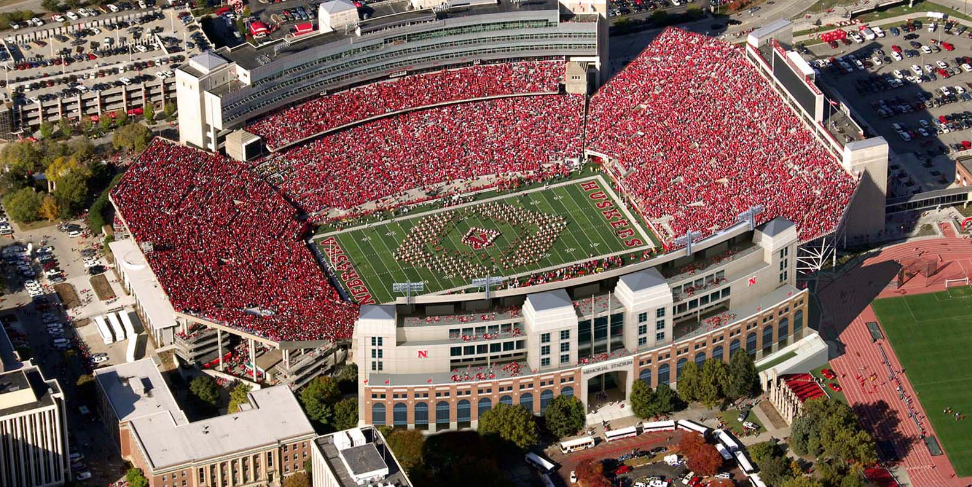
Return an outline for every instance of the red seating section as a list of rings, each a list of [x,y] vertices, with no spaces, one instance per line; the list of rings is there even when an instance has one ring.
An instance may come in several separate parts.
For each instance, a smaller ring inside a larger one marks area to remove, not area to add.
[[[739,214],[756,205],[765,205],[766,211],[757,219],[759,224],[781,215],[796,223],[802,239],[808,239],[834,230],[853,193],[856,182],[825,149],[738,49],[723,41],[669,27],[646,50],[593,96],[590,104],[587,131],[588,148],[612,157],[632,172],[622,177],[623,184],[648,219],[657,220],[671,216],[669,239],[697,230],[706,237],[735,223]]]
[[[394,112],[448,102],[502,95],[557,92],[564,70],[564,61],[529,62],[483,65],[405,77],[365,86],[319,98],[267,117],[250,126],[248,130],[263,137],[268,147],[275,149],[310,136],[351,123]]]
[[[295,218],[297,212],[272,187],[254,175],[244,164],[156,139],[138,158],[111,195],[137,242],[151,242],[155,248],[145,256],[177,311],[195,315],[273,340],[349,339],[358,306],[342,303],[308,248],[300,239],[305,226]]]

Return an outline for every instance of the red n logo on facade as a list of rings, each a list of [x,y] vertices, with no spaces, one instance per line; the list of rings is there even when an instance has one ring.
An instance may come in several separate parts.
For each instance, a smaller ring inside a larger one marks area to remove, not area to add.
[[[427,358],[428,354],[427,350],[420,350],[416,353],[418,353],[418,358]]]

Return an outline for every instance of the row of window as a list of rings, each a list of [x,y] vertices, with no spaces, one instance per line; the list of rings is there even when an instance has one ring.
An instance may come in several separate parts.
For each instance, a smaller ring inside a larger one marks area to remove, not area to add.
[[[406,426],[408,422],[408,406],[404,403],[397,403],[393,406],[391,426]],[[430,421],[429,412],[429,404],[425,402],[416,402],[413,411],[415,425],[428,425]],[[451,420],[451,411],[450,404],[445,401],[439,401],[435,407],[435,423],[448,425]],[[377,426],[389,424],[386,417],[386,407],[384,403],[373,403],[372,408],[372,419],[371,423]],[[464,399],[459,401],[456,406],[456,420],[461,423],[471,421],[471,404],[469,400]],[[548,389],[541,392],[540,397],[540,415],[544,412],[554,397],[554,392]],[[525,393],[520,395],[518,404],[534,413],[533,393]],[[493,408],[491,398],[485,397],[479,399],[477,405],[478,416]],[[513,396],[505,395],[500,397],[498,402],[513,406]],[[573,396],[574,392],[572,385],[561,389],[561,396]]]
[[[525,340],[508,340],[508,341],[485,344],[458,346],[454,346],[450,348],[450,357],[468,356],[489,353],[494,353],[524,349],[526,344]]]

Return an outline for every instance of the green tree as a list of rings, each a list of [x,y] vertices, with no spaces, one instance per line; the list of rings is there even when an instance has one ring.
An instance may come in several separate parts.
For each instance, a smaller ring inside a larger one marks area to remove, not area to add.
[[[357,382],[358,378],[358,369],[357,364],[351,363],[347,363],[341,370],[338,377],[339,381]]]
[[[164,104],[164,113],[167,119],[171,119],[176,111],[176,104],[170,101]]]
[[[311,487],[311,482],[310,477],[307,473],[303,472],[299,472],[284,478],[282,487]]]
[[[28,223],[37,220],[39,212],[43,202],[43,195],[35,191],[33,188],[25,187],[11,194],[9,194],[3,199],[3,203],[12,219],[19,222]]]
[[[51,12],[58,12],[60,9],[60,4],[59,0],[42,0],[41,4],[44,9]]]
[[[148,487],[149,484],[143,473],[143,471],[139,468],[132,468],[127,471],[126,475],[126,479],[130,487]]]
[[[668,21],[668,13],[662,10],[656,10],[651,16],[651,20],[657,25],[666,25]]]
[[[110,117],[106,114],[105,114],[100,117],[99,126],[102,132],[106,133],[111,130],[112,126],[112,121]]]
[[[340,392],[337,383],[332,377],[320,376],[316,378],[301,391],[300,397],[306,413],[310,419],[317,422],[322,425],[331,425],[334,411],[333,408],[335,404],[340,398]]]
[[[95,153],[95,149],[94,146],[88,138],[77,138],[68,142],[67,146],[71,157],[80,162],[86,162],[92,159]]]
[[[788,461],[785,457],[773,457],[766,461],[757,463],[760,473],[761,479],[767,484],[777,486],[782,484],[787,480],[791,478],[793,474]]]
[[[815,479],[808,477],[803,476],[799,476],[788,479],[781,484],[780,483],[780,487],[823,487],[823,484],[819,481]]]
[[[350,397],[337,402],[334,406],[334,416],[333,425],[336,430],[343,430],[353,428],[357,426],[359,413],[358,406],[358,401],[356,397]]]
[[[785,454],[780,445],[773,441],[766,441],[764,442],[754,444],[748,447],[748,451],[754,462],[758,463],[775,457],[779,457]]]
[[[122,111],[117,113],[119,114],[115,117],[115,121],[116,127],[121,127],[128,123],[129,118],[126,112]]]
[[[207,405],[215,407],[219,398],[220,393],[218,384],[208,375],[199,375],[190,382],[190,391],[198,400]]]
[[[155,117],[155,113],[154,104],[150,103],[147,103],[144,108],[143,115],[146,121],[153,124]]]
[[[739,350],[730,357],[728,382],[724,392],[728,400],[735,401],[745,397],[753,397],[761,392],[759,375],[751,356],[743,350]]]
[[[66,137],[71,137],[74,132],[74,127],[66,117],[62,117],[58,123],[59,130],[62,135]]]
[[[725,399],[724,391],[727,389],[729,381],[729,366],[721,360],[709,358],[705,361],[701,373],[701,380],[698,386],[698,400],[706,406],[710,408],[714,407]]]
[[[76,172],[71,172],[60,178],[57,184],[54,193],[61,210],[61,214],[66,217],[71,217],[77,215],[85,208],[90,194],[86,178]]]
[[[683,366],[681,373],[677,379],[677,391],[678,395],[683,401],[690,402],[698,400],[701,390],[701,374],[699,369],[694,361],[690,361]]]
[[[42,167],[43,155],[39,149],[38,144],[28,141],[7,143],[0,152],[0,162],[9,170],[13,170],[25,173],[38,171]]]
[[[79,127],[82,134],[88,134],[92,127],[92,123],[90,117],[82,117],[79,123]]]
[[[484,436],[496,436],[522,449],[527,449],[539,443],[538,429],[533,414],[520,405],[510,406],[504,403],[499,403],[492,409],[480,415],[478,426],[479,433]]]
[[[565,396],[561,395],[553,399],[548,405],[544,413],[544,417],[546,428],[549,431],[556,437],[560,438],[572,435],[583,428],[586,423],[586,414],[584,406],[580,400],[573,396]]]
[[[151,130],[143,124],[138,123],[121,126],[114,131],[113,138],[113,146],[117,149],[122,149],[138,153],[144,150],[148,145],[152,137]]]
[[[231,414],[239,412],[239,406],[248,403],[248,395],[252,388],[249,384],[240,381],[232,390],[229,397],[230,397],[227,413]]]
[[[790,447],[799,455],[831,458],[846,464],[869,464],[876,461],[876,450],[873,440],[868,433],[861,429],[854,411],[844,403],[830,398],[822,398],[807,401],[801,416],[793,421],[789,441]]]
[[[42,122],[39,128],[40,136],[43,139],[49,139],[52,137],[54,130],[54,125],[47,121]]]
[[[425,437],[419,430],[403,430],[399,429],[391,433],[386,439],[388,445],[401,465],[408,473],[412,473],[418,468],[422,467],[424,460]]]
[[[83,3],[83,0],[65,0],[66,6],[70,9],[76,9],[80,7]]]
[[[647,382],[640,380],[635,380],[632,386],[630,397],[630,403],[634,414],[638,417],[643,419],[647,419],[658,415],[654,407],[655,401],[655,393]]]
[[[679,399],[676,393],[672,390],[668,384],[662,383],[655,390],[655,398],[659,415],[666,415],[683,408],[684,406]]]

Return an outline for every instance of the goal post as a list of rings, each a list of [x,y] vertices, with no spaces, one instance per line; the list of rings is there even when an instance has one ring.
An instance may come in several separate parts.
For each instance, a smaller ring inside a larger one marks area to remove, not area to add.
[[[950,287],[963,285],[968,286],[969,284],[969,277],[953,279],[945,279],[945,288],[947,289]]]

